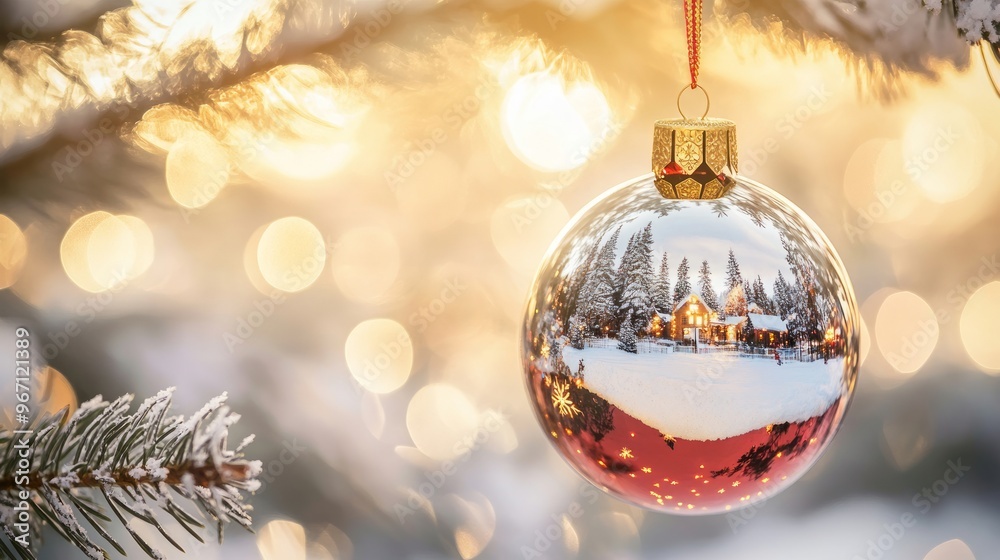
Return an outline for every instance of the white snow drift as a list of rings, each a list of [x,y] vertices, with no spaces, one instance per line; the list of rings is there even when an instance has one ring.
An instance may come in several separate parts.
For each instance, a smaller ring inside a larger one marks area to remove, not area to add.
[[[811,362],[786,362],[779,367],[774,360],[742,358],[720,354],[633,354],[610,348],[591,348],[580,350],[567,346],[563,351],[564,362],[575,372],[581,359],[585,366],[584,385],[628,414],[665,434],[688,440],[715,440],[740,435],[772,424],[803,421],[824,413],[840,394],[843,368],[842,359]]]

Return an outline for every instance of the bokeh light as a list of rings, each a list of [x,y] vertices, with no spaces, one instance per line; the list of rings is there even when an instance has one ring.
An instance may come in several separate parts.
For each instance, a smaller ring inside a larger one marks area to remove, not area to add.
[[[231,165],[227,153],[219,143],[207,133],[198,131],[190,133],[182,137],[170,148],[165,161],[165,169],[166,183],[171,197],[181,206],[194,209],[203,207],[216,198],[229,182]]]
[[[468,439],[473,436],[477,426],[479,417],[477,409],[463,392],[451,385],[443,383],[434,383],[422,387],[411,399],[406,412],[406,426],[415,445],[424,454],[433,459],[447,460],[459,455],[469,448]]]
[[[967,301],[961,315],[960,328],[962,342],[968,354],[978,365],[989,373],[1000,374],[1000,345],[997,340],[996,318],[1000,316],[1000,282],[994,281],[979,288]]]
[[[859,364],[863,365],[869,353],[871,346],[871,337],[865,320],[861,317],[860,324],[861,328],[860,329],[859,356]]]
[[[271,520],[259,532],[257,538],[257,546],[263,560],[306,560],[306,541],[304,528],[296,522],[285,520]]]
[[[27,242],[24,234],[17,224],[7,216],[0,214],[0,289],[4,289],[13,285],[18,279],[25,264],[28,251]]]
[[[355,136],[368,109],[370,103],[363,85],[358,78],[344,74],[337,65],[325,59],[317,60],[317,65],[293,64],[276,67],[262,75],[259,83],[254,84],[265,93],[276,109],[288,107],[288,111],[283,111],[284,121],[278,133],[272,130],[256,138],[251,144],[241,143],[250,156],[244,163],[244,167],[253,177],[282,179],[285,186],[289,181],[328,186],[329,182],[319,181],[341,171],[359,151]]]
[[[952,539],[941,544],[933,548],[924,558],[924,560],[976,560],[976,556],[967,544],[962,539]]]
[[[887,296],[878,311],[875,333],[876,342],[882,354],[896,372],[906,378],[921,368],[933,352],[939,338],[939,328],[936,316],[928,303],[915,293],[902,291]]]
[[[78,406],[78,400],[75,390],[63,374],[54,368],[47,366],[34,373],[36,385],[33,396],[36,401],[38,411],[55,415],[64,409],[67,410],[67,418],[75,412]]]
[[[389,319],[373,319],[362,322],[353,328],[345,342],[345,357],[349,370],[354,378],[362,387],[374,393],[384,394],[394,391],[403,385],[409,377],[413,364],[413,345],[407,330],[397,322]]]
[[[982,127],[979,123],[979,119],[965,108],[953,102],[939,102],[922,108],[912,119],[904,132],[902,148],[907,172],[921,189],[929,200],[942,203],[961,199],[973,192],[982,180],[987,154]]]
[[[154,257],[154,246],[152,232],[142,219],[131,216],[115,216],[106,212],[99,211],[82,216],[71,225],[64,236],[60,248],[60,256],[66,274],[80,288],[95,293],[107,290],[117,290],[144,273],[152,264]]]
[[[496,516],[491,502],[483,495],[476,493],[467,500],[457,496],[449,496],[462,521],[455,531],[455,539],[456,547],[463,560],[470,560],[480,555],[489,543],[493,536],[496,524]]]
[[[286,217],[273,222],[263,231],[257,247],[257,261],[262,277],[270,286],[285,292],[299,292],[311,286],[323,271],[326,261],[326,248],[322,233],[310,222],[300,217]]]
[[[585,81],[567,83],[562,77],[547,70],[523,75],[508,89],[502,107],[501,123],[504,136],[511,151],[524,163],[538,170],[546,172],[566,171],[584,165],[594,152],[598,151],[611,133],[612,116],[607,100],[601,90],[592,83]]]
[[[916,187],[907,171],[906,163],[903,158],[900,141],[877,138],[868,141],[857,147],[845,167],[843,184],[846,201],[860,214],[858,226],[866,228],[873,224],[898,221],[910,215],[922,200],[920,189]]]

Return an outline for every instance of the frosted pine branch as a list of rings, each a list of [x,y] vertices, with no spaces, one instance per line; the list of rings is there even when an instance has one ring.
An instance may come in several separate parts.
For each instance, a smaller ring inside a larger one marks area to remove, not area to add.
[[[109,526],[120,523],[145,553],[154,559],[164,557],[133,530],[128,521],[135,518],[152,525],[172,546],[184,551],[158,520],[168,515],[200,542],[206,521],[216,524],[220,543],[225,522],[232,521],[250,531],[251,521],[243,493],[259,489],[260,462],[243,459],[242,450],[253,438],[246,438],[235,451],[228,448],[228,430],[240,418],[225,405],[226,395],[215,398],[190,418],[168,415],[174,389],[168,389],[146,400],[131,413],[132,395],[125,395],[109,403],[98,397],[83,404],[70,418],[65,414],[41,418],[26,435],[0,427],[0,557],[34,559],[43,526],[47,525],[93,559],[109,558],[108,552],[88,530],[97,534],[102,542],[125,555],[125,549],[110,535]],[[18,526],[23,510],[27,510],[28,526]],[[194,504],[198,510],[185,510],[187,504]]]
[[[998,31],[1000,27],[1000,3],[996,0],[924,0],[924,5],[930,10],[936,13],[946,10],[954,10],[956,26],[968,42],[975,43],[981,40],[986,40],[992,44],[1000,44],[1000,35]]]

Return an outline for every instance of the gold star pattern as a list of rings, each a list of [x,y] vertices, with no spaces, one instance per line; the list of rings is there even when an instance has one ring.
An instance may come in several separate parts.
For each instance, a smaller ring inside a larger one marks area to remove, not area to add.
[[[557,380],[553,382],[551,397],[553,405],[558,411],[561,416],[567,416],[571,419],[581,412],[575,404],[570,398],[569,391],[569,384],[560,382]]]
[[[652,469],[649,467],[642,467],[642,472],[648,474],[652,472]]]
[[[634,457],[634,456],[632,452],[629,448],[625,447],[623,447],[619,455],[622,459],[629,459]]]

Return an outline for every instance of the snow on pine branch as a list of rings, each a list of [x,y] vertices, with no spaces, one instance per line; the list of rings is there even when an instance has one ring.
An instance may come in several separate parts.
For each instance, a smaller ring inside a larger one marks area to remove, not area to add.
[[[244,493],[258,490],[261,462],[245,460],[241,450],[253,440],[249,436],[234,450],[228,449],[228,429],[240,419],[226,404],[226,394],[214,398],[192,417],[168,416],[173,394],[173,387],[145,400],[131,413],[133,395],[125,395],[109,403],[99,396],[81,405],[70,418],[64,413],[39,419],[27,435],[0,427],[0,546],[0,557],[33,559],[39,547],[42,527],[46,525],[93,559],[109,558],[108,553],[89,532],[91,528],[102,540],[124,556],[126,550],[109,534],[108,525],[119,522],[143,551],[152,558],[163,558],[162,554],[140,537],[128,522],[134,518],[152,525],[172,546],[184,551],[158,520],[168,515],[199,541],[206,521],[216,524],[220,543],[225,522],[232,521],[249,530],[251,525],[250,506],[244,502]],[[187,503],[194,504],[198,510],[187,511]]]
[[[1000,35],[997,28],[1000,27],[1000,3],[996,0],[955,0],[956,24],[968,42],[974,43],[984,39],[993,44],[1000,44]],[[924,0],[925,6],[936,14],[943,9],[943,0]]]

